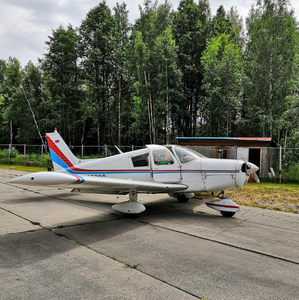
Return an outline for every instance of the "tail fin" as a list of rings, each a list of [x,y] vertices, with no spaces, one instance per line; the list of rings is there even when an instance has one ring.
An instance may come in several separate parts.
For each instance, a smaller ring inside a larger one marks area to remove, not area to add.
[[[69,172],[73,169],[75,165],[79,164],[79,159],[76,157],[74,155],[68,147],[60,135],[55,128],[55,131],[52,133],[47,133],[46,135],[50,151],[51,158],[53,163],[54,171],[63,170],[65,170]]]

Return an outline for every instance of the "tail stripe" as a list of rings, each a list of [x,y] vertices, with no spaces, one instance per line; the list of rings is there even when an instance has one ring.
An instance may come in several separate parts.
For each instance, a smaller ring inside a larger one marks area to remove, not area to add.
[[[51,139],[47,134],[46,138],[47,137],[48,144],[51,152],[51,157],[53,157],[55,162],[62,166],[63,168],[68,169],[68,168],[73,169],[74,167],[72,163],[69,160],[61,151]],[[54,154],[56,155],[53,155]]]

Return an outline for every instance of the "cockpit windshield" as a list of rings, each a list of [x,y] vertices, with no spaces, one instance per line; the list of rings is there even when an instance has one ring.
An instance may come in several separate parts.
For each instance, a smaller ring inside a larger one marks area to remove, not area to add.
[[[174,150],[181,163],[187,163],[196,159],[201,158],[206,158],[206,157],[199,153],[191,149],[180,146],[173,146],[173,150]]]

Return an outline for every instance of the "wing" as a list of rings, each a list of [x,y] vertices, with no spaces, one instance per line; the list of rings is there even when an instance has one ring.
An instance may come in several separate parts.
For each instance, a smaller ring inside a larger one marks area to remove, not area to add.
[[[165,193],[185,190],[188,186],[181,184],[172,184],[152,182],[141,181],[126,179],[122,179],[99,177],[82,176],[55,172],[39,172],[28,174],[16,178],[10,181],[10,183],[23,185],[44,186],[66,187],[84,189],[92,189],[107,192],[127,192],[130,190],[135,190],[139,192],[148,192]]]
[[[185,190],[188,186],[181,184],[170,184],[151,182],[133,180],[109,178],[95,177],[80,176],[83,180],[75,187],[82,188],[88,188],[101,190],[106,191],[127,191],[133,189],[140,192],[172,192],[181,190]]]

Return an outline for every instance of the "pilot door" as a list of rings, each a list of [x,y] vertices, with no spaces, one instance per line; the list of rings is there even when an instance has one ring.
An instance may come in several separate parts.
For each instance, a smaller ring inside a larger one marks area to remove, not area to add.
[[[153,178],[156,182],[171,183],[175,183],[181,181],[181,167],[179,163],[170,151],[166,148],[162,146],[156,145],[147,145],[150,155],[150,164],[151,174]]]

